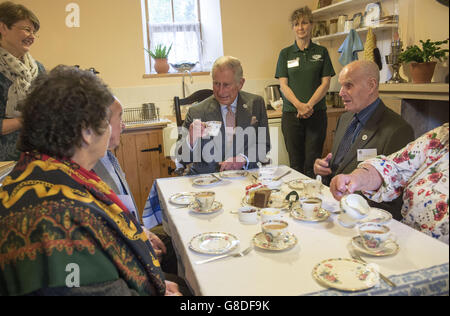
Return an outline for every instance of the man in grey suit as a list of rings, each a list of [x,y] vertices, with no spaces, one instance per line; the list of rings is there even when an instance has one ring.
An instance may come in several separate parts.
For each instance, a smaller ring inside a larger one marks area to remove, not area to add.
[[[387,155],[397,151],[414,139],[413,129],[401,116],[386,107],[379,97],[379,70],[375,63],[368,61],[355,61],[344,67],[339,76],[339,82],[341,86],[340,93],[348,112],[342,115],[338,122],[333,143],[332,152],[322,159],[316,159],[314,167],[315,175],[322,175],[325,184],[329,184],[331,178],[338,174],[345,173],[351,173],[357,166],[359,162],[382,154]],[[395,213],[399,208],[399,201],[386,205],[380,207],[389,208]]]
[[[139,213],[134,198],[128,185],[124,174],[117,159],[111,151],[118,147],[120,144],[120,136],[125,126],[122,120],[122,114],[123,112],[121,102],[116,98],[113,104],[109,107],[110,115],[111,135],[107,152],[103,158],[99,160],[93,169],[96,173],[117,195],[122,202],[137,219],[140,223]],[[144,229],[158,257],[161,258],[163,254],[166,254],[167,250],[165,245],[156,234],[145,229]]]
[[[265,162],[267,153],[270,149],[270,140],[267,115],[264,99],[260,96],[241,91],[245,81],[241,64],[239,60],[230,56],[223,56],[216,60],[212,68],[213,90],[213,95],[200,103],[191,107],[186,116],[182,130],[182,136],[177,145],[177,160],[184,164],[193,163],[190,170],[190,174],[200,174],[228,170],[235,170],[256,168],[258,161]],[[221,125],[215,134],[211,127],[211,121]]]

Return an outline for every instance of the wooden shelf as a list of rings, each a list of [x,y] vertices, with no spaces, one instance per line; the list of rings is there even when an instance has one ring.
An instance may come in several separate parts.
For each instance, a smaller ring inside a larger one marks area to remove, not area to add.
[[[350,33],[348,32],[339,32],[341,33],[336,33],[328,35],[317,37],[312,38],[312,41],[316,42],[319,41],[326,41],[335,39],[346,36]],[[379,31],[391,29],[396,29],[398,28],[398,24],[379,24],[381,25],[371,26],[371,28],[375,31]],[[368,27],[363,28],[356,29],[357,34],[358,33],[363,33],[368,31]]]
[[[332,17],[333,15],[336,17],[343,12],[347,10],[355,8],[355,6],[364,6],[364,10],[365,8],[364,4],[365,5],[369,3],[376,2],[373,0],[345,0],[340,2],[332,4],[323,8],[322,8],[312,11],[313,16],[315,20],[326,17]]]

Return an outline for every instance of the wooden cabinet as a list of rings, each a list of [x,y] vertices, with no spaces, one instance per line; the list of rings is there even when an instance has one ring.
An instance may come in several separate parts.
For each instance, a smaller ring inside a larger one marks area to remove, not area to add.
[[[324,157],[329,153],[331,152],[333,144],[334,137],[338,120],[340,116],[344,113],[345,113],[345,109],[343,108],[328,108],[327,111],[328,124],[327,127],[327,134],[324,145],[322,157]]]
[[[137,204],[138,210],[141,216],[147,199],[154,181],[159,178],[169,177],[168,167],[172,165],[172,161],[164,156],[163,143],[163,129],[160,127],[152,129],[125,130],[121,137],[121,145],[115,150],[115,154],[118,159],[125,174],[126,178]]]

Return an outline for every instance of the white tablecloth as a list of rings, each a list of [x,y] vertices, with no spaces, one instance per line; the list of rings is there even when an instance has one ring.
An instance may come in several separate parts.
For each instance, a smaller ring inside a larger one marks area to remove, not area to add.
[[[251,177],[235,180],[224,180],[218,185],[206,188],[216,193],[216,199],[224,205],[224,209],[217,213],[206,215],[192,213],[186,208],[180,209],[168,202],[173,193],[202,191],[206,189],[193,186],[191,177],[157,179],[158,192],[164,214],[164,227],[171,236],[177,253],[184,269],[184,276],[195,295],[228,296],[300,295],[317,292],[326,289],[312,277],[313,267],[321,261],[331,258],[349,258],[348,248],[352,238],[358,234],[355,228],[345,228],[336,222],[338,215],[332,215],[327,221],[316,223],[302,222],[294,219],[285,214],[284,218],[289,224],[289,231],[295,234],[299,241],[295,247],[289,250],[278,252],[263,250],[256,248],[246,256],[241,258],[228,258],[197,266],[195,262],[212,256],[196,253],[187,246],[194,235],[207,232],[226,232],[237,236],[240,241],[240,251],[251,245],[253,236],[260,231],[260,225],[246,225],[239,222],[238,215],[230,212],[239,209],[245,191],[245,187],[251,183]],[[393,219],[387,224],[397,236],[400,250],[395,256],[381,257],[362,256],[367,261],[378,265],[381,272],[386,275],[398,275],[449,262],[449,246],[413,229]],[[326,187],[322,195],[326,208],[333,211],[339,210],[339,206]],[[284,182],[305,177],[293,170],[290,175],[283,178]],[[276,171],[279,176],[290,168],[283,166]]]

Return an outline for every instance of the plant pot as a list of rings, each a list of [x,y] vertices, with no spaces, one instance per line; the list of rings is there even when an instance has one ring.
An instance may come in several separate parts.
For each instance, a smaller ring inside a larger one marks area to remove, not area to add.
[[[427,62],[425,63],[411,63],[410,66],[411,74],[413,83],[430,83],[433,76],[436,64],[436,62]]]
[[[168,63],[167,58],[157,58],[159,59],[154,59],[155,62],[154,67],[156,72],[160,74],[161,73],[168,73],[170,67]]]

